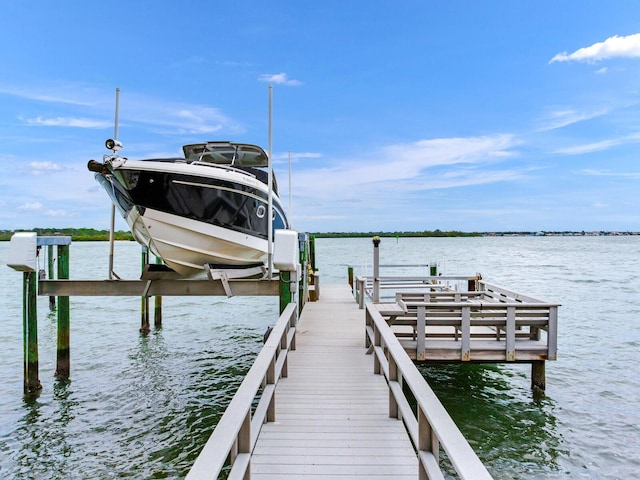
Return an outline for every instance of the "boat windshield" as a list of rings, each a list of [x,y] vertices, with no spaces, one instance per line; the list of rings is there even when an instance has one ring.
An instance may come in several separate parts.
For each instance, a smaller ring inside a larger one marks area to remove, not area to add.
[[[268,166],[268,157],[265,151],[260,147],[253,145],[243,144],[239,144],[228,142],[209,142],[205,143],[186,145],[183,148],[186,160],[206,162],[223,165],[229,165],[239,167],[264,167]]]

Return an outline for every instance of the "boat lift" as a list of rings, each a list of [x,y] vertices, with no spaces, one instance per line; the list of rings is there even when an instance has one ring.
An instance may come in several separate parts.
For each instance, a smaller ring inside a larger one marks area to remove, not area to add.
[[[163,265],[146,263],[140,279],[134,280],[115,279],[99,280],[69,280],[69,248],[72,237],[38,237],[35,232],[19,232],[14,234],[11,239],[7,266],[23,273],[24,391],[25,395],[37,395],[42,388],[38,372],[37,306],[37,295],[43,296],[58,297],[58,334],[56,378],[68,380],[70,373],[70,319],[69,296],[138,296],[142,298],[142,309],[141,334],[150,332],[148,299],[153,296],[157,300],[163,296],[280,296],[280,314],[291,303],[295,304],[298,311],[302,309],[309,291],[308,285],[307,262],[314,266],[315,260],[309,255],[311,239],[309,235],[289,230],[276,230],[274,234],[273,265],[279,272],[278,277],[266,278],[264,265],[240,269],[227,269],[214,265],[204,265],[208,278],[200,279],[185,279]],[[53,246],[57,246],[58,264],[57,279],[40,278],[38,270],[38,254],[42,246],[50,246],[49,256],[51,260]],[[161,326],[161,315],[155,317],[155,326]],[[258,278],[245,278],[247,274],[253,274]],[[149,254],[143,251],[143,257]]]

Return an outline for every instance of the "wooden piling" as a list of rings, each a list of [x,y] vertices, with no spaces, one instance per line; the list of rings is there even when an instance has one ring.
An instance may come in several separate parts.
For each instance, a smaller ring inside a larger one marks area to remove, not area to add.
[[[373,302],[380,302],[380,290],[379,259],[379,253],[380,237],[374,236],[372,241],[374,246],[373,265]]]
[[[291,273],[287,271],[281,271],[279,275],[280,276],[279,291],[279,311],[281,315],[282,313],[289,303],[291,303],[292,299],[290,284]]]
[[[348,282],[351,288],[352,293],[354,290],[354,270],[352,266],[348,267]]]
[[[24,301],[23,306],[23,329],[25,353],[24,355],[25,361],[24,369],[25,373],[24,380],[24,395],[36,395],[42,388],[39,378],[38,342],[37,331],[37,286],[38,272],[25,272],[23,278],[23,297]]]
[[[544,360],[532,361],[531,378],[531,386],[532,390],[536,390],[545,391],[546,387],[545,362]]]
[[[141,297],[141,322],[140,333],[146,334],[150,332],[149,307],[149,297],[145,295]],[[148,263],[149,257],[149,253],[147,247],[142,247],[141,254],[141,267],[143,272]]]
[[[309,260],[311,264],[312,270],[315,272],[317,269],[316,263],[315,248],[315,237],[314,237],[310,235],[309,238],[308,246],[309,250],[308,254]]]
[[[48,245],[47,250],[48,278],[53,280],[54,276],[54,254],[53,245]],[[49,296],[49,307],[52,312],[56,306],[56,300],[55,296]]]
[[[159,329],[162,325],[162,296],[154,296],[154,327]],[[156,256],[155,263],[161,265],[162,263],[162,259]]]
[[[57,322],[58,320],[57,333],[57,362],[56,366],[55,377],[61,380],[67,380],[70,375],[70,305],[68,296],[62,296],[58,298]],[[69,279],[69,245],[58,245],[57,250],[58,270],[57,275],[58,279]]]

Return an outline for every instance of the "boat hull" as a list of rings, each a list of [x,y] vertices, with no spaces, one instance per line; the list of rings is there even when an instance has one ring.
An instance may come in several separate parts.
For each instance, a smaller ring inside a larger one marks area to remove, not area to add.
[[[136,209],[131,212],[127,221],[138,242],[148,246],[152,252],[164,260],[165,264],[178,273],[185,276],[192,276],[203,271],[205,264],[212,264],[235,267],[253,265],[267,262],[267,241],[260,238],[209,224],[146,208],[143,216]]]

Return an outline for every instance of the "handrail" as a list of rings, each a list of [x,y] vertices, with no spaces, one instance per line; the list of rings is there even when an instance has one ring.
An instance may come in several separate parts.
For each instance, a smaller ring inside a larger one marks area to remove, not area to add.
[[[389,387],[389,416],[393,418],[402,418],[418,454],[419,464],[419,478],[444,478],[440,467],[438,447],[442,446],[455,470],[462,480],[468,479],[481,480],[492,478],[469,444],[408,356],[391,329],[372,303],[366,302],[366,333],[367,343],[374,349],[374,373],[384,374]],[[403,391],[403,383],[410,389],[417,403],[417,415],[415,415]]]
[[[499,286],[482,280],[481,279],[478,283],[480,291],[487,292],[492,294],[497,293],[498,295],[518,301],[533,303],[545,303],[540,300],[533,297],[528,296],[514,292],[504,287]]]
[[[274,394],[279,378],[287,376],[287,352],[295,349],[295,326],[297,322],[297,309],[295,303],[289,303],[274,326],[266,342],[195,462],[187,476],[187,480],[205,480],[217,478],[225,464],[227,458],[231,458],[231,470],[228,478],[246,478],[250,469],[250,457],[257,440],[258,434],[264,422],[275,422],[275,398]],[[252,416],[252,406],[262,386],[262,391],[259,401]]]

